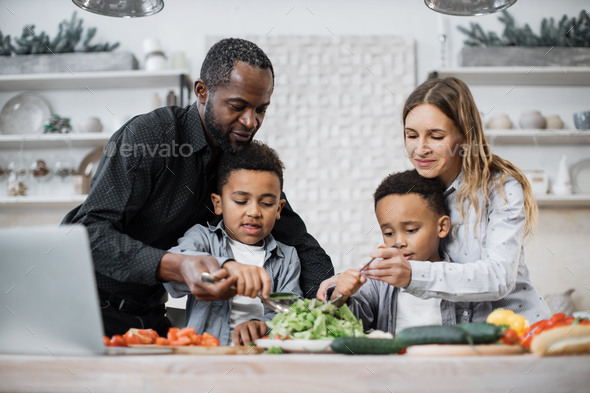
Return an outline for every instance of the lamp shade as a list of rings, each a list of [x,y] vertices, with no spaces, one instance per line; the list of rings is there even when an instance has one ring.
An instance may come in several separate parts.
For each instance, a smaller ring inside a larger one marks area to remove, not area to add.
[[[496,12],[507,8],[514,4],[517,0],[425,0],[425,4],[434,11],[445,14],[459,16],[471,16],[488,14]]]
[[[133,17],[140,17],[154,15],[163,9],[164,5],[163,0],[73,0],[73,3],[79,7],[87,11],[106,16],[130,18]]]

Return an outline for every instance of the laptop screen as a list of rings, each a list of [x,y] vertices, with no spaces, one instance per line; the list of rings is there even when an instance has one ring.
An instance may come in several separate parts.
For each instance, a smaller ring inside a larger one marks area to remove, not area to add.
[[[0,295],[2,299],[0,313],[0,353],[63,355],[84,355],[101,354],[105,352],[103,341],[103,328],[91,254],[86,228],[80,224],[75,226],[12,228],[0,228]]]

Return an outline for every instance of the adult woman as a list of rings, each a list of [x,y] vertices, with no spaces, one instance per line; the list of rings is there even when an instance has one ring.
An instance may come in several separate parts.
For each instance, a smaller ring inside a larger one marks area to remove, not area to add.
[[[492,301],[493,308],[507,308],[525,316],[531,323],[550,316],[549,308],[531,283],[524,259],[523,243],[525,236],[533,233],[538,211],[530,185],[521,171],[511,163],[491,153],[485,138],[479,113],[469,89],[463,81],[454,78],[428,80],[414,90],[407,99],[403,110],[404,140],[409,159],[421,176],[440,179],[446,187],[445,196],[453,226],[452,233],[442,244],[443,250],[452,262],[422,263],[403,258],[403,243],[399,249],[376,249],[370,255],[377,258],[365,272],[366,277],[377,279],[386,276],[396,276],[394,285],[420,298],[439,298],[456,302]]]

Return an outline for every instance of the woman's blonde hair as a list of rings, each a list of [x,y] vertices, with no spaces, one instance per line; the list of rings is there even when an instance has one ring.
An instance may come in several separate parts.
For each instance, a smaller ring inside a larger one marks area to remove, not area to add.
[[[505,202],[506,198],[503,185],[505,180],[509,175],[515,178],[522,186],[524,194],[524,204],[526,219],[526,236],[533,232],[537,222],[538,208],[534,199],[531,187],[524,173],[517,167],[510,162],[496,155],[492,154],[483,132],[482,122],[474,100],[468,87],[463,81],[453,77],[449,77],[442,79],[429,79],[416,88],[407,99],[404,106],[402,119],[405,127],[406,118],[412,109],[421,104],[429,104],[435,106],[451,119],[464,138],[462,154],[462,171],[465,180],[456,191],[456,198],[458,202],[462,221],[472,205],[477,213],[475,229],[480,221],[482,212],[479,205],[478,192],[482,192],[485,204],[489,202],[491,193],[499,191]],[[490,182],[494,190],[489,189]]]

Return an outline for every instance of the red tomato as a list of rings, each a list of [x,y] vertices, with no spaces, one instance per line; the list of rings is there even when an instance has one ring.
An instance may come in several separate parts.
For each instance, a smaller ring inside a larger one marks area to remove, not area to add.
[[[549,320],[552,323],[566,318],[565,313],[561,312],[553,315]]]
[[[520,345],[527,349],[530,349],[530,345],[532,340],[534,336],[540,333],[545,327],[549,321],[547,320],[540,320],[529,327],[525,331],[520,337]]]
[[[220,345],[220,343],[219,339],[212,335],[206,332],[204,334],[203,332],[201,344],[203,346],[207,346],[211,347]]]
[[[202,339],[203,336],[195,333],[190,336],[191,340],[191,344],[194,345],[201,345]]]
[[[507,345],[515,345],[519,343],[519,338],[518,334],[515,330],[511,329],[506,329],[503,335],[500,339],[501,342]]]
[[[189,337],[183,336],[185,337],[180,337],[176,340],[172,341],[169,341],[169,345],[172,346],[186,346],[191,344],[191,341]]]
[[[179,329],[176,327],[170,327],[167,334],[167,338],[169,342],[177,340],[178,336]]]
[[[113,335],[110,340],[110,342],[109,346],[120,346],[124,347],[127,346],[127,342],[126,341],[123,337],[122,335]]]
[[[138,344],[141,345],[145,345],[154,344],[157,337],[157,333],[150,329],[141,329],[131,328],[125,333],[124,338],[128,345]],[[154,336],[153,332],[155,334],[155,338]]]
[[[110,341],[109,337],[105,336],[103,336],[103,343],[105,346],[109,346],[110,342]]]
[[[157,332],[155,330],[151,329],[138,329],[138,332],[143,335],[149,337],[152,341],[152,343],[155,343],[156,340],[159,336]]]
[[[162,337],[158,337],[155,342],[156,345],[168,345],[168,340],[166,338]]]
[[[196,334],[194,327],[187,327],[180,329],[178,332],[178,337],[182,337],[186,336],[189,337],[193,334]]]

